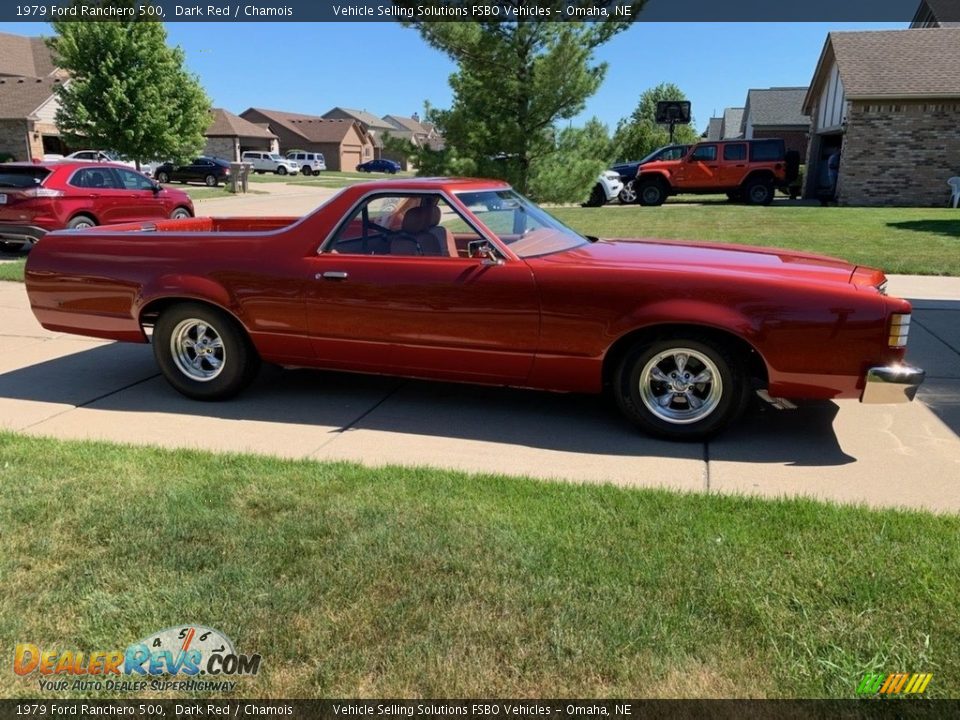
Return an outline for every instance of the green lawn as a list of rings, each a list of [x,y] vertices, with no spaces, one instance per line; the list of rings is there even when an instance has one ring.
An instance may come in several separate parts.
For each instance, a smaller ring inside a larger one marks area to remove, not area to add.
[[[284,183],[301,186],[340,188],[364,182],[381,179],[413,177],[413,173],[407,172],[400,172],[395,175],[380,173],[369,173],[330,171],[325,171],[320,174],[307,177],[301,175],[291,176],[279,176],[274,174],[254,175],[249,176],[251,183]]]
[[[533,697],[652,696],[852,697],[863,672],[933,672],[928,696],[960,696],[960,517],[832,506],[811,501],[775,501],[575,485],[424,469],[365,469],[360,466],[54,441],[0,432],[0,633],[8,659],[16,641],[85,651],[115,649],[159,629],[188,622],[207,624],[231,635],[239,651],[263,655],[262,675],[240,682],[240,697]],[[8,668],[0,676],[0,697],[38,695],[37,682],[18,679]]]
[[[25,258],[20,258],[10,262],[6,262],[0,263],[0,281],[13,281],[22,282],[24,278],[23,274],[24,272]]]
[[[606,237],[654,237],[742,243],[797,249],[842,257],[852,262],[881,268],[889,273],[933,275],[960,275],[960,212],[949,209],[910,208],[858,208],[809,206],[779,203],[768,207],[750,207],[717,202],[704,204],[677,203],[672,199],[662,207],[619,206],[614,205],[598,208],[553,208],[551,213],[581,232]]]

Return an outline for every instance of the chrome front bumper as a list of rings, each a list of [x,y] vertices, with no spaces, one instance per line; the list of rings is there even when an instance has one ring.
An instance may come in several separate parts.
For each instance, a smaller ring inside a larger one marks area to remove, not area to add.
[[[876,404],[887,403],[900,403],[912,401],[925,377],[925,370],[906,364],[898,364],[870,368],[866,374],[864,389],[860,399],[862,403]]]

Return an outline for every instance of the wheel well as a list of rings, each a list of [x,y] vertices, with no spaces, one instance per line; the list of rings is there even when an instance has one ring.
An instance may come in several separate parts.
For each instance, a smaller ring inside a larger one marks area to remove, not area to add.
[[[730,350],[745,363],[748,377],[756,383],[758,388],[765,388],[769,381],[765,362],[759,352],[748,342],[742,338],[727,331],[705,326],[678,323],[652,326],[635,330],[617,339],[605,353],[602,369],[602,380],[605,387],[610,384],[621,360],[631,347],[639,343],[645,343],[667,338],[680,336],[701,338],[721,344]]]
[[[172,214],[179,210],[183,210],[187,212],[191,218],[195,216],[191,211],[189,207],[181,205],[177,205],[170,214]]]
[[[768,170],[763,170],[759,171],[753,171],[745,178],[741,184],[741,186],[745,186],[752,181],[757,180],[772,182],[775,180],[773,173]]]
[[[166,297],[156,299],[149,302],[140,310],[139,321],[141,328],[153,327],[161,314],[170,307],[183,303],[194,303],[204,305],[224,313],[234,320],[239,328],[249,337],[249,334],[243,322],[232,312],[221,305],[201,299],[186,297]]]
[[[669,182],[661,173],[642,173],[635,179],[639,182],[643,182],[648,180],[652,180],[669,188]]]

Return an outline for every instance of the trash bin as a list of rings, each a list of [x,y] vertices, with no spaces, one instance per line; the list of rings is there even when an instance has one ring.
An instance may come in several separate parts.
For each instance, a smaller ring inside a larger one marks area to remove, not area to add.
[[[243,164],[238,162],[230,162],[230,173],[227,188],[230,193],[242,192],[241,188],[242,184],[240,176],[242,171]]]

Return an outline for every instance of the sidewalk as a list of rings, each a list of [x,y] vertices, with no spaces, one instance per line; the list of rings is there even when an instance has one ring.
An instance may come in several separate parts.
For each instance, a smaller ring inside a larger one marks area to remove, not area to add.
[[[708,445],[666,443],[638,434],[601,398],[320,372],[267,369],[245,395],[226,403],[198,403],[179,396],[159,375],[149,346],[111,343],[43,331],[31,315],[22,284],[0,282],[0,427],[42,436],[104,440],[378,464],[425,465],[554,479],[707,492],[810,496],[842,502],[960,512],[960,278],[892,277],[889,292],[916,298],[909,359],[929,371],[918,401],[907,405],[865,406],[853,401],[806,403],[793,412],[760,407],[727,433]]]

